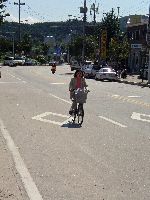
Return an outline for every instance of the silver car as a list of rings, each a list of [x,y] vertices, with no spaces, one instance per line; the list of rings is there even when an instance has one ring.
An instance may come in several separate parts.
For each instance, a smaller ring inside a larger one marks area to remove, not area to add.
[[[96,74],[95,76],[95,80],[105,80],[114,81],[118,80],[118,78],[117,74],[114,69],[110,68],[101,68]]]

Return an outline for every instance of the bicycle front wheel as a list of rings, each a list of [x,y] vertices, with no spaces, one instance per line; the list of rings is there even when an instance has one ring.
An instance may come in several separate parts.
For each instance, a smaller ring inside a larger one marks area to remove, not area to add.
[[[79,104],[78,109],[77,116],[78,114],[78,124],[81,125],[82,125],[84,116],[84,113],[83,104]]]

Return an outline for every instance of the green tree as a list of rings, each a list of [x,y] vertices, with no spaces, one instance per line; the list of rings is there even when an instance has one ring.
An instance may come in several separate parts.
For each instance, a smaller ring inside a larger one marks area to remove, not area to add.
[[[29,55],[32,47],[32,43],[30,35],[26,34],[23,36],[23,37],[22,41],[20,45],[22,50],[24,51],[25,55]]]
[[[5,6],[6,8],[5,3],[7,0],[0,0],[0,25],[1,25],[3,21],[3,17],[8,16],[8,14],[5,14],[5,12],[4,8]]]
[[[118,66],[119,63],[124,65],[125,64],[129,54],[129,44],[125,33],[122,33],[120,29],[119,19],[118,16],[115,15],[114,12],[110,11],[112,12],[106,13],[106,15],[103,19],[101,24],[100,27],[101,30],[106,30],[107,32],[107,60],[115,61]]]
[[[112,39],[109,47],[109,57],[111,61],[115,61],[117,65],[121,64],[122,66],[125,65],[126,65],[126,61],[128,57],[130,48],[130,45],[129,45],[127,37],[123,37],[119,36],[121,37]]]
[[[102,24],[101,22],[100,29],[102,30],[106,30],[107,32],[107,49],[109,46],[110,41],[111,43],[111,38],[113,38],[119,35],[120,29],[119,25],[119,21],[118,16],[116,16],[113,12],[109,12],[105,14],[107,15],[102,19]]]
[[[86,36],[85,43],[85,51],[86,59],[95,59],[96,53],[96,49],[98,48],[98,44],[97,40],[95,36],[89,35],[90,36]],[[81,60],[82,53],[83,41],[83,36],[79,36],[75,38],[73,42],[69,45],[70,53],[71,55],[76,57],[77,58]]]

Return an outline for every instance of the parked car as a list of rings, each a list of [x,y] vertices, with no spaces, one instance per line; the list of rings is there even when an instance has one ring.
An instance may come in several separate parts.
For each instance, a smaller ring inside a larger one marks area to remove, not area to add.
[[[114,81],[118,80],[118,78],[117,74],[115,70],[110,68],[102,68],[96,73],[95,78],[95,80],[107,80]]]
[[[33,66],[38,65],[38,62],[36,60],[32,59],[26,59],[24,65],[27,66]]]
[[[143,79],[148,80],[148,63],[146,63],[144,67],[140,69],[140,74],[139,78]]]
[[[77,62],[79,61],[74,60],[70,62],[70,65],[71,71],[79,69],[81,69],[81,67],[79,63]]]
[[[92,78],[93,77],[95,77],[96,73],[103,67],[99,65],[93,65],[91,73]]]
[[[83,68],[82,67],[82,71],[84,72],[84,77],[86,78],[90,78],[92,75],[92,71],[93,65],[89,65]]]
[[[15,56],[14,61],[16,65],[21,65],[22,67],[25,63],[25,58],[23,57],[16,57]]]
[[[11,66],[16,66],[16,63],[14,61],[14,57],[5,56],[3,64],[5,67],[7,65],[13,67]]]

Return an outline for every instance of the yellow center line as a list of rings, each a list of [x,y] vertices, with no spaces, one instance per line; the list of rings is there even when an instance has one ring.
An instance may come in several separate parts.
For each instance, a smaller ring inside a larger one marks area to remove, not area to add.
[[[116,95],[110,95],[110,94],[108,95],[112,97],[111,98],[118,100],[121,100],[125,102],[125,101],[130,103],[134,103],[134,104],[146,107],[148,107],[149,109],[150,105],[149,103],[144,103],[146,102],[139,101],[132,99],[129,98],[124,96]]]

